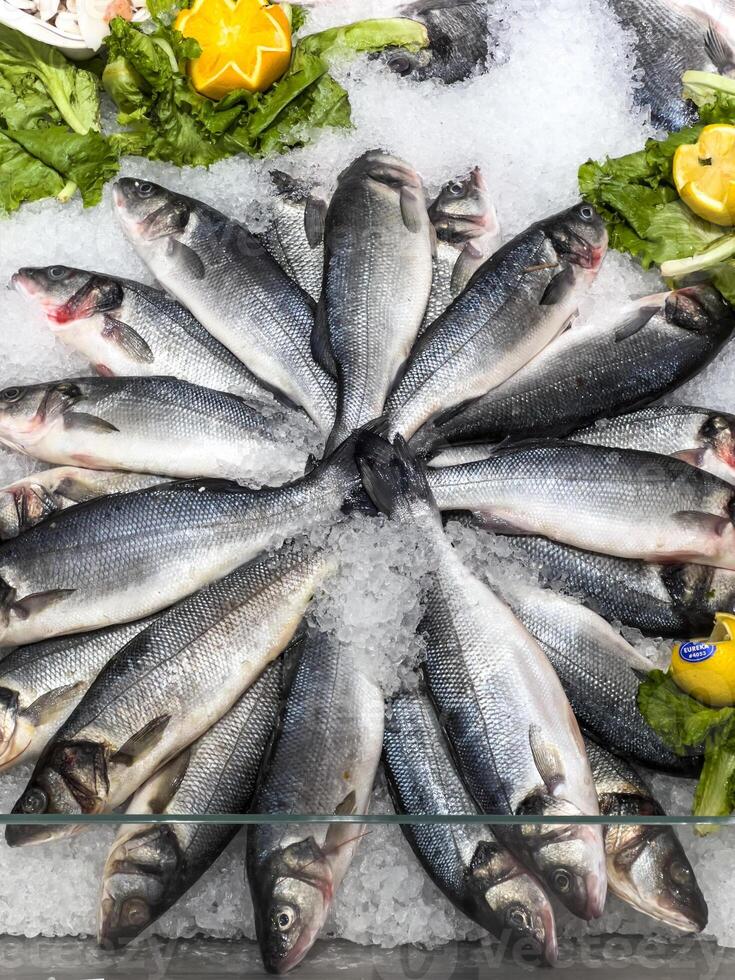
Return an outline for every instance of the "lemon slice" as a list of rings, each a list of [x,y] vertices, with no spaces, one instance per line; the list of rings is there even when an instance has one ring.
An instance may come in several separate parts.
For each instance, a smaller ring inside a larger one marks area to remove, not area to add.
[[[673,651],[671,665],[671,675],[680,689],[703,703],[713,707],[723,707],[735,704],[735,615],[728,613],[717,613],[712,634],[709,638],[692,640],[676,644]]]
[[[685,144],[678,147],[673,158],[673,178],[680,197],[695,214],[713,223],[729,226],[735,224],[735,125],[715,124],[704,127],[697,144]]]

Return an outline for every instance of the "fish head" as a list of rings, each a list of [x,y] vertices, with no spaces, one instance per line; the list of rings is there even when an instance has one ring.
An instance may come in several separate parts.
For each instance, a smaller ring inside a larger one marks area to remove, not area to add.
[[[130,178],[121,178],[114,184],[114,203],[120,220],[126,233],[137,246],[142,246],[170,238],[185,231],[191,216],[191,204],[187,199],[153,182]]]
[[[430,70],[432,63],[431,51],[427,48],[412,52],[402,48],[387,48],[380,57],[383,62],[392,73],[402,77],[410,77],[421,80],[431,74]]]
[[[667,322],[682,329],[718,339],[724,339],[729,336],[735,326],[735,314],[729,304],[725,302],[717,290],[704,283],[679,288],[668,294],[665,304],[665,317]]]
[[[3,686],[0,690],[0,772],[15,764],[18,758],[25,750],[32,739],[33,735],[32,727],[22,712],[17,691]]]
[[[340,175],[338,179],[340,184],[354,180],[359,181],[370,180],[399,192],[405,188],[411,188],[420,192],[423,198],[423,184],[419,175],[411,165],[397,157],[378,149],[374,149],[366,152],[351,163]]]
[[[683,931],[700,932],[707,926],[708,909],[692,868],[681,845],[672,828],[634,826],[629,828],[619,827],[613,833],[616,844],[609,850],[608,871],[611,890],[640,911]]]
[[[38,304],[45,315],[52,329],[62,329],[81,320],[85,320],[97,314],[118,310],[123,300],[122,286],[117,280],[103,275],[58,265],[44,267],[22,267],[12,278],[11,282],[15,289]]]
[[[607,251],[608,235],[604,221],[593,206],[585,202],[581,202],[544,222],[544,229],[560,259],[588,275],[596,274]]]
[[[78,401],[82,394],[79,386],[69,380],[47,384],[29,385],[23,386],[13,385],[0,390],[0,441],[16,448],[29,445],[43,436],[49,426],[63,416],[64,412]]]
[[[458,243],[487,234],[497,234],[499,230],[496,213],[480,168],[476,166],[467,177],[459,177],[445,184],[429,209],[429,216],[440,240],[454,243]]]
[[[284,974],[298,965],[312,947],[325,921],[333,895],[332,875],[327,861],[313,837],[290,845],[275,854],[263,869],[257,873],[254,891],[258,899],[254,902],[256,931],[265,968],[271,973]]]
[[[103,811],[109,791],[106,750],[99,743],[82,741],[61,741],[53,743],[39,761],[28,785],[13,809],[13,814],[52,814],[72,817],[81,814],[97,813]],[[21,846],[61,838],[77,832],[79,828],[70,823],[54,825],[9,825],[6,830],[6,841],[11,846]]]
[[[725,471],[730,477],[735,464],[735,421],[731,415],[712,413],[706,417],[699,430],[699,438],[703,447],[710,451],[725,467]]]
[[[105,948],[121,948],[134,939],[169,907],[182,860],[181,853],[173,828],[167,825],[151,825],[141,829],[131,828],[116,840],[108,856],[103,875],[102,895],[98,913],[98,941]]]

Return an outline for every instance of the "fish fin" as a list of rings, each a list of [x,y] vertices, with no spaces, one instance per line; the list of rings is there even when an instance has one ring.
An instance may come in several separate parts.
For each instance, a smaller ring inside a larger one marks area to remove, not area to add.
[[[83,413],[71,412],[64,415],[64,428],[68,430],[75,430],[102,433],[120,432],[117,427],[103,419],[88,413]]]
[[[23,711],[24,715],[36,725],[42,725],[61,715],[66,709],[70,709],[88,685],[84,682],[80,681],[72,684],[65,685],[44,693],[33,702]]]
[[[344,832],[344,827],[339,823],[331,825],[326,834],[322,851],[324,857],[328,857],[336,853],[343,848],[357,843],[365,837],[369,836],[371,832],[361,828],[357,833],[351,835],[345,839],[341,839],[341,836]]]
[[[732,72],[735,67],[735,52],[731,44],[723,35],[714,21],[710,20],[704,38],[704,45],[706,53],[720,74],[725,74]]]
[[[167,250],[168,256],[179,263],[182,273],[191,278],[197,280],[205,279],[206,271],[203,261],[195,251],[188,246],[174,239],[169,237],[167,241]]]
[[[173,798],[187,773],[191,758],[191,748],[189,747],[176,755],[164,768],[160,769],[154,777],[155,783],[155,791],[147,802],[151,813],[162,813]]]
[[[160,739],[171,719],[171,715],[167,714],[155,718],[148,723],[123,744],[111,757],[110,761],[128,766],[132,765],[135,760],[148,752]]]
[[[390,516],[406,502],[410,506],[412,501],[428,502],[438,514],[423,465],[411,452],[402,436],[397,436],[392,444],[376,432],[363,430],[359,434],[355,450],[355,456],[365,489],[377,508]]]
[[[311,351],[316,362],[333,377],[337,377],[337,366],[332,349],[327,324],[325,303],[321,299],[317,306],[311,334]]]
[[[304,216],[304,228],[307,241],[310,247],[314,249],[323,243],[324,239],[327,208],[327,201],[312,195],[307,198]]]
[[[436,228],[431,222],[429,228],[430,239],[431,245],[431,250],[432,258],[436,259],[438,252],[438,238]]]
[[[90,493],[83,481],[74,477],[65,477],[56,485],[56,493],[68,500],[76,503],[80,503],[90,499]]]
[[[644,307],[634,310],[630,317],[617,326],[614,336],[615,342],[621,342],[638,333],[652,318],[660,310],[660,306],[654,307]]]
[[[426,205],[423,197],[411,188],[404,186],[400,192],[400,206],[403,222],[408,231],[415,233],[419,233],[424,226],[426,213]]]
[[[26,528],[31,524],[51,515],[59,509],[57,502],[52,493],[42,484],[33,484],[27,485],[26,492],[20,495],[20,500],[16,499],[16,507],[21,528]]]
[[[461,251],[452,271],[450,287],[452,299],[456,298],[465,288],[486,259],[483,254],[472,242],[468,242]]]
[[[535,534],[535,531],[531,531],[517,524],[509,518],[487,511],[472,511],[472,524],[497,533],[515,536],[526,536]]]
[[[565,778],[563,762],[557,748],[543,739],[540,727],[532,723],[528,730],[529,743],[534,763],[539,774],[550,795],[552,795]]]
[[[702,449],[687,449],[671,454],[673,458],[675,458],[687,463],[697,468],[701,466],[703,453]]]
[[[471,405],[484,396],[480,396],[476,398],[467,399],[441,412],[435,416],[431,422],[435,428],[440,428],[453,419],[459,416]],[[431,423],[424,423],[426,425]]]
[[[56,589],[27,595],[13,603],[12,608],[19,619],[25,620],[35,613],[39,613],[49,606],[58,601],[75,592],[75,589]]]
[[[574,272],[571,266],[567,266],[551,278],[538,304],[544,306],[556,305],[561,302],[568,296],[574,285]]]
[[[355,814],[357,810],[356,790],[352,789],[347,795],[335,808],[334,813],[340,816],[347,816]]]
[[[695,511],[678,511],[673,516],[674,521],[683,528],[698,529],[712,534],[718,537],[722,535],[728,528],[732,527],[732,523],[728,517],[723,517],[705,512]]]
[[[134,360],[144,363],[152,363],[154,359],[153,352],[143,337],[127,324],[113,317],[109,314],[104,315],[104,326],[102,332],[103,337],[112,341]]]
[[[502,854],[502,849],[498,843],[489,840],[479,842],[469,863],[468,867],[471,874],[484,870]]]

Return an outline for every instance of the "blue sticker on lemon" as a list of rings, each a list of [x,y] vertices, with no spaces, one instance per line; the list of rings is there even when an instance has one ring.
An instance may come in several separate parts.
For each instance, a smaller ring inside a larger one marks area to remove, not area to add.
[[[691,663],[700,663],[707,660],[713,656],[716,650],[716,645],[714,644],[695,641],[689,641],[682,644],[679,649],[679,656],[685,661]]]

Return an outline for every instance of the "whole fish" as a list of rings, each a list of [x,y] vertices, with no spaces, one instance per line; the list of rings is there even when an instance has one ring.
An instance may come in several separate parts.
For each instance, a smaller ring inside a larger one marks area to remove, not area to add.
[[[431,228],[420,177],[407,163],[375,149],[356,159],[341,175],[326,216],[324,282],[312,340],[313,355],[338,379],[337,418],[327,446],[332,449],[352,431],[381,415],[390,386],[409,354],[425,314],[432,280],[432,246]]]
[[[563,435],[600,418],[642,406],[676,388],[707,364],[716,355],[735,329],[735,315],[710,286],[698,285],[670,293],[642,298],[615,321],[575,328],[560,337],[511,378],[464,408],[446,413],[415,435],[411,447],[424,452],[435,446],[481,440],[497,442],[501,440]]]
[[[498,250],[478,270],[467,287],[421,337],[412,352],[403,375],[387,403],[392,431],[409,438],[422,426],[436,416],[487,393],[525,365],[564,329],[576,312],[582,288],[594,278],[607,249],[607,234],[603,221],[591,205],[583,203],[533,225]]]
[[[58,265],[41,268],[22,268],[11,279],[15,288],[39,306],[53,334],[88,358],[98,373],[105,376],[126,376],[169,375],[203,386],[247,396],[264,397],[268,392],[247,368],[197,321],[187,309],[162,291],[134,281]]]
[[[263,242],[268,251],[286,273],[316,302],[320,298],[324,263],[323,241],[327,202],[318,189],[309,187],[304,183],[281,171],[273,170],[270,174],[276,193],[274,210],[270,222],[262,235]]]
[[[437,243],[431,292],[421,331],[425,330],[451,303],[467,285],[477,269],[499,248],[501,239],[497,216],[480,169],[476,166],[467,177],[457,178],[445,184],[429,209],[429,215],[437,237]]]
[[[132,493],[100,498],[66,510],[0,546],[0,647],[25,644],[59,635],[75,633],[142,618],[166,607],[228,573],[262,552],[314,526],[332,522],[358,491],[359,480],[353,460],[354,445],[350,442],[302,479],[280,487],[251,490],[226,481],[204,480],[169,483]]]
[[[124,493],[166,482],[166,478],[145,474],[92,470],[68,465],[34,473],[0,489],[0,539],[7,540],[14,537],[58,511],[96,497],[119,493]]]
[[[410,522],[420,530],[430,551],[431,569],[420,629],[427,643],[422,665],[428,692],[440,717],[461,775],[481,813],[527,815],[532,819],[548,814],[595,815],[599,809],[578,725],[556,674],[542,650],[504,602],[464,566],[443,531],[441,521],[419,463],[410,456],[401,438],[394,447],[374,434],[361,434],[356,453],[366,489],[376,504],[398,521]],[[589,920],[603,914],[606,880],[600,827],[546,825],[542,824],[494,827],[497,837],[528,865],[572,912]]]
[[[485,460],[428,470],[429,483],[441,510],[472,512],[484,526],[509,534],[539,534],[575,547],[620,557],[667,563],[693,562],[735,570],[735,530],[733,526],[735,491],[731,485],[678,459],[650,453],[557,441],[520,444],[498,449]]]
[[[568,593],[578,597],[608,620],[638,629],[646,635],[669,637],[687,637],[707,635],[711,631],[716,611],[735,611],[735,573],[702,565],[655,564],[610,556],[582,550],[535,536],[520,536],[513,539],[513,549],[519,558],[530,565],[542,584],[557,587],[561,584]]]
[[[130,814],[156,813],[197,815],[248,812],[266,747],[273,734],[281,698],[281,660],[274,662],[219,722],[153,776],[137,791],[127,809]],[[105,947],[123,947],[170,908],[216,860],[238,831],[238,825],[205,823],[141,823],[123,825],[111,847],[105,865],[98,919],[98,942]]]
[[[576,601],[553,590],[540,588],[502,566],[492,566],[487,573],[489,583],[501,595],[545,652],[562,685],[581,728],[617,754],[655,770],[695,776],[701,767],[702,757],[680,756],[669,749],[649,726],[638,709],[637,697],[640,684],[650,671],[653,665],[597,613]]]
[[[184,478],[203,476],[253,480],[268,474],[274,479],[292,477],[298,470],[298,451],[286,444],[287,433],[278,416],[262,405],[251,404],[238,396],[167,377],[98,378],[98,377],[68,379],[35,385],[6,387],[0,391],[0,443],[44,461],[106,470],[114,469]],[[307,455],[302,451],[302,464]]]
[[[488,25],[489,0],[418,0],[400,9],[399,15],[421,21],[426,26],[429,36],[429,47],[414,54],[401,49],[389,50],[385,56],[386,64],[394,73],[420,81],[434,77],[448,84],[463,80],[485,68],[491,53]]]
[[[553,965],[557,955],[555,921],[549,900],[534,878],[494,837],[489,827],[458,820],[457,824],[401,824],[401,830],[430,878],[459,910],[498,938],[507,940],[510,950],[517,943],[532,948],[537,955]],[[392,701],[384,733],[383,760],[390,791],[398,814],[464,817],[478,812],[456,770],[441,727],[427,698],[421,694],[401,694]]]
[[[641,450],[674,456],[734,484],[735,480],[735,416],[706,409],[682,405],[650,407],[640,411],[600,421],[586,428],[576,430],[569,437],[573,442]]]
[[[259,814],[366,814],[381,751],[385,708],[382,693],[348,649],[342,649],[334,637],[313,632],[308,635],[295,668],[271,752],[251,810]],[[247,874],[254,905],[256,932],[266,970],[283,974],[297,965],[308,953],[325,921],[334,896],[348,868],[362,832],[360,823],[298,824],[280,823],[250,824],[247,841]]]
[[[610,891],[641,912],[669,925],[687,932],[701,932],[707,925],[708,909],[687,856],[672,827],[620,824],[615,819],[621,817],[663,815],[663,811],[646,783],[634,769],[593,742],[586,739],[586,746],[594,777],[602,814],[611,818],[611,823],[603,829]]]
[[[79,704],[46,747],[13,813],[99,814],[113,811],[172,757],[202,735],[228,711],[264,670],[290,644],[313,594],[332,569],[330,554],[313,548],[295,549],[288,547],[247,564],[174,607],[135,637],[104,667]],[[6,839],[11,846],[38,843],[74,834],[87,825],[15,825],[7,829]]]
[[[644,106],[650,106],[652,120],[656,126],[666,130],[678,130],[698,123],[697,108],[681,99],[681,75],[687,70],[716,71],[729,76],[735,75],[735,53],[733,49],[735,30],[731,4],[718,0],[610,0],[611,7],[625,27],[633,31],[635,36],[636,67],[643,70],[642,85],[634,90],[635,99]]]
[[[79,635],[59,638],[16,648],[0,660],[0,771],[5,771],[17,765],[35,761],[50,740],[79,703],[93,681],[107,663],[126,643],[149,625],[152,619],[143,620]]]
[[[204,204],[147,181],[124,178],[114,184],[115,209],[127,236],[158,281],[192,312],[211,334],[239,358],[266,385],[304,409],[321,431],[328,431],[333,425],[336,397],[334,381],[311,357],[310,340],[313,323],[313,303],[308,295],[282,271],[260,240],[239,223]]]

